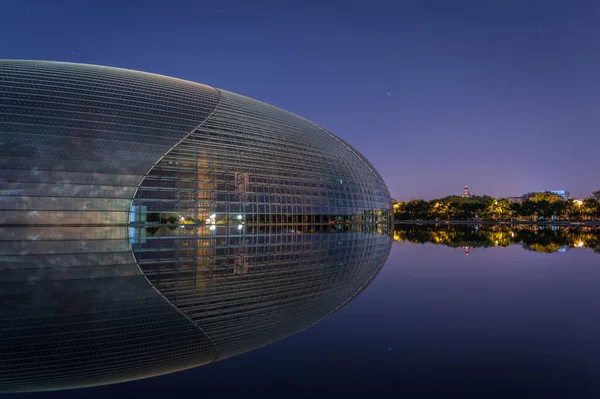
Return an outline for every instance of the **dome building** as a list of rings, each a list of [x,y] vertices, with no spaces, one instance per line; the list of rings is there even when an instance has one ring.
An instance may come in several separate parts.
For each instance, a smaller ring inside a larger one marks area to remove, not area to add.
[[[391,247],[392,202],[385,183],[372,165],[353,147],[324,128],[295,115],[259,101],[212,87],[158,75],[107,67],[53,62],[0,60],[0,235],[0,359],[0,392],[50,390],[105,384],[159,375],[224,359],[273,342],[310,326],[337,311],[364,290],[385,263]]]
[[[174,215],[185,220],[203,221],[213,214],[216,222],[242,214],[244,220],[259,222],[292,221],[302,215],[304,222],[323,222],[331,219],[377,223],[388,221],[391,200],[384,182],[373,166],[351,146],[325,129],[307,120],[267,104],[220,89],[168,77],[120,69],[77,64],[33,61],[0,61],[0,132],[0,175],[11,177],[11,184],[0,194],[0,224],[56,224],[67,225],[128,223],[133,206],[135,221],[157,221]]]

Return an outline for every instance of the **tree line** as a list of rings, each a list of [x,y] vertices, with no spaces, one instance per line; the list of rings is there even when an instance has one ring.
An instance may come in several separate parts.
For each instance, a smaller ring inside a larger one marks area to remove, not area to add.
[[[549,192],[538,192],[525,194],[520,202],[514,202],[504,198],[495,198],[485,195],[480,196],[464,197],[454,195],[428,201],[421,199],[413,200],[406,202],[394,202],[393,207],[396,220],[437,220],[441,221],[452,220],[533,221],[545,220],[584,221],[600,221],[600,190],[593,192],[591,197],[581,200],[571,199],[565,200],[559,195]]]

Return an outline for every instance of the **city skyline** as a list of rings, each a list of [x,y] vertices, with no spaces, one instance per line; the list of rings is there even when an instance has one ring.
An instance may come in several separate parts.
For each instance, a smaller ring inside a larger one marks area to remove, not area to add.
[[[381,173],[395,199],[437,198],[468,184],[476,192],[498,197],[555,187],[567,187],[574,197],[585,197],[598,188],[596,173],[600,166],[595,150],[600,147],[599,114],[595,111],[600,104],[600,57],[595,49],[600,45],[597,21],[600,3],[589,0],[577,2],[517,1],[489,2],[470,1],[384,2],[379,4],[336,2],[296,5],[269,1],[258,4],[224,0],[211,6],[181,3],[165,9],[163,1],[147,1],[142,8],[138,4],[110,1],[94,4],[65,0],[59,6],[47,2],[10,0],[0,4],[0,54],[7,59],[42,59],[108,65],[151,72],[201,82],[237,92],[301,115],[336,133],[364,154]]]

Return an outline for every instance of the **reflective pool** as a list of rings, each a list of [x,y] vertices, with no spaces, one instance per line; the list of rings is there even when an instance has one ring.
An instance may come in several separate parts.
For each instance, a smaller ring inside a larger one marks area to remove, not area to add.
[[[166,397],[173,393],[230,396],[240,395],[285,396],[291,394],[316,397],[341,396],[430,398],[434,397],[489,398],[524,397],[588,398],[599,392],[600,358],[600,257],[597,240],[600,230],[576,228],[571,229],[526,227],[509,229],[466,226],[457,228],[410,226],[397,230],[388,261],[371,285],[358,297],[335,314],[301,333],[224,361],[164,376],[126,383],[79,390],[20,395],[19,397],[77,398],[84,394],[87,398],[116,397],[135,394],[150,397]],[[495,238],[507,233],[510,239],[501,246]]]

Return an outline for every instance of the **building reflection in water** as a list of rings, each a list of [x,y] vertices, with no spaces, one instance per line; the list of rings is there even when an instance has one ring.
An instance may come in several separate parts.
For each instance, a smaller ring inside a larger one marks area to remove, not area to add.
[[[395,226],[394,241],[404,241],[414,243],[432,243],[457,248],[461,247],[467,256],[476,248],[499,246],[520,245],[527,250],[544,253],[565,252],[574,248],[588,248],[600,254],[600,228],[588,226],[566,226],[508,225],[504,224],[490,225],[408,224],[400,224]]]
[[[224,225],[115,226],[107,227],[5,227],[0,230],[3,276],[0,286],[0,355],[1,360],[0,391],[34,391],[106,384],[158,375],[217,361],[257,348],[307,328],[335,312],[359,294],[377,274],[387,259],[393,239],[388,231],[362,225],[359,230],[351,225],[283,225],[258,227],[235,222]]]

